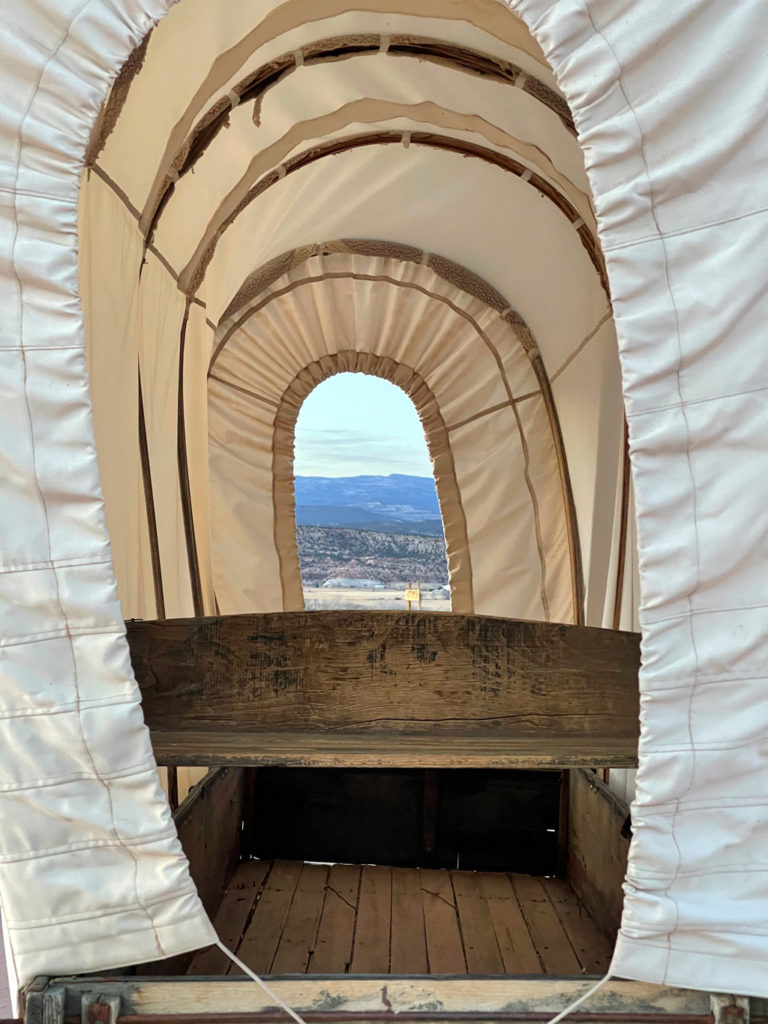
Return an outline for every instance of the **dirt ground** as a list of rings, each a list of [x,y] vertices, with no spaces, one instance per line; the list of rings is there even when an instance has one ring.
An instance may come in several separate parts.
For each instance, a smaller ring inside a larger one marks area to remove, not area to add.
[[[367,590],[348,588],[340,589],[305,587],[304,592],[305,607],[309,610],[338,610],[342,609],[361,610],[408,610],[403,589]],[[433,598],[425,592],[422,601],[422,611],[451,612],[451,599]]]

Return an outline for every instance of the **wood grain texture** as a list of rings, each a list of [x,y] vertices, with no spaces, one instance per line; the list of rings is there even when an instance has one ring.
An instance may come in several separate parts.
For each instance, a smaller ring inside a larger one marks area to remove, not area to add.
[[[614,943],[620,923],[623,904],[623,884],[626,873],[630,841],[621,832],[630,810],[593,772],[575,771],[571,772],[567,880],[593,917],[609,942]]]
[[[452,1014],[462,1014],[462,1019],[472,1021],[504,1014],[510,1019],[516,1012],[529,1021],[533,1012],[545,1021],[584,993],[590,983],[581,977],[568,979],[547,977],[531,978],[387,978],[384,986],[381,978],[348,977],[334,978],[306,976],[294,979],[272,979],[269,987],[300,1014],[328,1013],[329,1002],[340,1020],[345,1013],[372,1014],[372,1020],[381,1020],[384,1015],[402,1021],[412,1020],[411,1014],[423,1016],[425,1006],[435,1005],[440,1011],[430,1016],[432,1024],[453,1019]],[[227,1020],[226,1014],[254,1015],[262,1012],[270,1021],[284,1020],[275,1013],[274,998],[245,978],[215,979],[182,978],[157,980],[82,977],[62,979],[66,987],[65,1018],[80,1020],[83,993],[88,993],[91,999],[121,995],[123,1012],[134,1020],[154,1014],[175,1017],[183,1015],[210,1015],[209,1020]],[[700,1018],[700,1024],[711,1024],[709,993],[631,981],[612,980],[590,998],[589,1013],[610,1022],[627,1014],[651,1016],[657,1023],[666,1014]]]
[[[558,916],[584,972],[591,975],[605,974],[613,954],[613,944],[609,941],[577,898],[568,883],[562,879],[546,878],[541,882]]]
[[[512,975],[533,975],[543,973],[543,968],[516,897],[509,877],[499,873],[481,873],[479,877],[483,891],[486,897],[496,939],[502,959],[505,973]]]
[[[237,867],[215,917],[216,929],[228,946],[253,969],[279,976],[287,974],[427,975],[432,974],[513,975],[549,973],[604,974],[612,949],[565,881],[514,874],[347,865],[326,866],[282,861],[249,861]],[[195,955],[189,974],[226,974],[230,964],[215,946]]]
[[[314,950],[320,917],[324,902],[326,885],[328,878],[328,866],[304,864],[299,879],[271,969],[274,974],[305,973],[311,956]]]
[[[410,735],[399,733],[333,734],[285,731],[272,733],[256,731],[227,730],[166,731],[154,728],[150,732],[156,759],[160,764],[313,767],[489,768],[556,769],[575,767],[637,767],[637,739],[624,736],[562,735],[543,730],[537,735],[517,735],[498,732],[476,731],[470,735],[457,733]]]
[[[567,625],[437,613],[318,611],[127,623],[133,666],[142,691],[145,715],[152,730],[168,732],[213,729],[249,732],[413,733],[500,732],[521,735],[551,734],[637,737],[639,642],[636,634]]]
[[[207,914],[213,918],[241,855],[241,825],[243,818],[243,769],[236,767],[222,767],[208,772],[191,790],[173,814],[180,842],[189,862],[190,873]],[[154,961],[140,966],[143,974],[156,975],[180,973],[187,969],[193,954],[185,953],[167,960]]]
[[[560,975],[571,975],[581,973],[581,966],[571,944],[567,934],[548,897],[541,880],[532,876],[514,875],[513,886],[529,931],[545,972]]]
[[[421,870],[420,875],[429,968],[430,974],[447,974],[466,973],[466,961],[463,948],[450,872],[442,870]]]
[[[352,961],[349,969],[351,973],[389,973],[391,916],[391,869],[387,867],[365,865],[362,870]]]
[[[329,973],[340,974],[348,971],[352,955],[352,947],[360,884],[361,868],[356,865],[335,864],[330,869],[320,923],[316,939],[314,952],[309,964],[308,973]]]
[[[258,974],[269,974],[271,969],[303,866],[296,862],[276,862],[259,897],[237,954],[240,959]],[[233,974],[241,972],[234,966],[229,973]]]
[[[210,772],[189,793],[173,815],[181,844],[189,861],[190,872],[207,913],[212,914],[218,906],[229,879],[240,859],[241,824],[243,819],[243,771],[235,767],[225,767]]]
[[[222,942],[231,950],[236,950],[239,946],[258,894],[261,884],[267,876],[270,866],[270,862],[252,862],[237,869],[228,889],[224,895],[213,919],[214,926]],[[187,973],[198,975],[226,975],[233,964],[218,946],[212,946],[195,953]],[[249,870],[253,866],[257,870]]]
[[[495,935],[495,931],[488,903],[483,890],[481,880],[475,873],[454,871],[451,873],[468,973],[474,974],[504,974],[504,965]]]
[[[390,969],[393,974],[427,974],[428,968],[424,914],[419,871],[413,868],[392,868],[391,944],[390,953]]]

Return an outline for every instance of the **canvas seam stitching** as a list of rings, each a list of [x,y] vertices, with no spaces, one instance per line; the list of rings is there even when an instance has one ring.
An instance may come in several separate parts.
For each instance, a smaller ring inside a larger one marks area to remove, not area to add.
[[[209,377],[219,356],[236,330],[242,327],[247,320],[256,315],[270,302],[283,296],[298,287],[327,280],[348,279],[385,283],[418,291],[427,296],[446,305],[455,313],[469,323],[489,351],[496,365],[510,404],[515,412],[519,431],[525,464],[527,445],[512,391],[502,359],[494,344],[473,316],[464,310],[446,296],[433,292],[416,282],[395,279],[387,275],[374,275],[353,271],[325,271],[322,275],[300,278],[277,290],[271,292],[239,319],[215,350],[210,363]],[[541,574],[541,597],[545,614],[549,619],[549,605],[546,590],[546,554],[543,548],[538,503],[530,476],[525,475],[526,483],[533,509],[534,527]],[[550,435],[554,441],[552,425],[548,418]],[[525,352],[522,342],[517,338],[520,348]],[[564,507],[564,518],[567,513]]]
[[[623,67],[617,53],[606,36],[598,27],[593,17],[588,0],[583,0],[584,9],[594,32],[601,40],[612,56],[618,69],[617,84],[636,126],[638,151],[644,167],[651,212],[662,247],[666,289],[673,312],[678,355],[678,362],[674,374],[685,426],[685,455],[688,469],[696,561],[696,575],[687,597],[690,608],[693,596],[701,581],[700,555],[700,544],[697,515],[697,493],[691,455],[691,438],[682,391],[681,374],[684,361],[681,341],[679,312],[677,308],[672,287],[667,245],[656,211],[655,191],[645,148],[644,136],[639,117],[630,100],[622,81]],[[666,894],[672,901],[675,907],[675,924],[667,934],[667,960],[662,980],[667,983],[672,947],[672,936],[678,927],[680,919],[680,905],[671,892],[682,868],[683,856],[676,832],[676,820],[682,798],[692,789],[696,770],[696,750],[694,743],[692,720],[692,709],[697,680],[698,653],[692,618],[689,617],[689,637],[695,663],[694,680],[688,702],[688,726],[691,745],[690,767],[688,785],[677,798],[676,810],[670,825],[670,837],[677,851],[678,861],[675,874],[670,881]]]

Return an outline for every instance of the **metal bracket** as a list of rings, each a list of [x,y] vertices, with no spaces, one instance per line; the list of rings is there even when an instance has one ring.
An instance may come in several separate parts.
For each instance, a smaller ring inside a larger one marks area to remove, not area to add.
[[[713,1017],[713,1024],[750,1024],[750,1002],[749,997],[737,996],[725,994],[710,994],[710,1004]]]
[[[82,1024],[117,1024],[120,1012],[121,1002],[119,994],[108,996],[101,994],[95,997],[93,993],[87,992],[81,995],[81,1018]]]

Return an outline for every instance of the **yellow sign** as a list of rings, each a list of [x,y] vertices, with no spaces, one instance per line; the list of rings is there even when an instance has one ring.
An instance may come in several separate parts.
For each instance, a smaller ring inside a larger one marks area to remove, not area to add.
[[[411,602],[418,602],[420,599],[420,589],[406,589],[405,594],[405,600]]]

